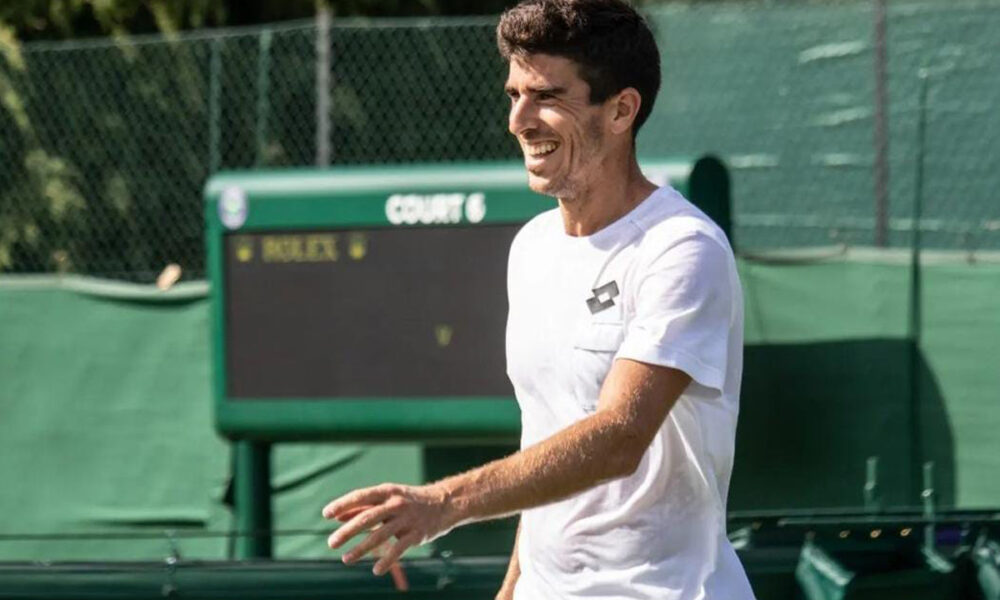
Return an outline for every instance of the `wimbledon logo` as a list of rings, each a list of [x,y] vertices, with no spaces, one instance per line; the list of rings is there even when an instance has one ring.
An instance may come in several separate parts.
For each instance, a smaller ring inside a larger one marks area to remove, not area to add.
[[[231,186],[223,189],[218,206],[219,216],[221,221],[226,228],[233,230],[242,227],[246,221],[248,214],[248,207],[246,194],[242,189],[236,186]]]

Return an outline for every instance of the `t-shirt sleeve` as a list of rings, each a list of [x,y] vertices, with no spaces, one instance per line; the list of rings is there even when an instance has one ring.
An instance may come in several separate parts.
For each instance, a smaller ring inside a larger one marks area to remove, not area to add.
[[[685,372],[700,384],[722,391],[725,380],[729,331],[733,316],[733,294],[730,277],[730,259],[728,249],[705,233],[695,232],[675,242],[655,256],[637,275],[635,312],[627,327],[625,338],[616,356],[656,365],[671,367]]]

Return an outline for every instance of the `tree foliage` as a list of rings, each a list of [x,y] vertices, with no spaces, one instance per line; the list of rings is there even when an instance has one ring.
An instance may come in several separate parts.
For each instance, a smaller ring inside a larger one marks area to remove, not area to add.
[[[215,0],[54,0],[50,2],[15,0],[0,4],[0,162],[0,272],[66,271],[147,280],[168,262],[178,262],[196,277],[202,272],[200,189],[212,169],[311,164],[316,104],[314,42],[307,27],[280,28],[267,52],[270,76],[276,78],[266,93],[259,92],[262,50],[257,32],[211,38],[178,36],[181,30],[313,16],[314,1],[246,2]],[[500,61],[494,61],[490,28],[479,26],[452,32],[411,29],[405,41],[388,30],[341,29],[333,41],[332,139],[337,162],[401,161],[466,158],[476,115],[466,114],[455,128],[454,98],[481,96],[483,81],[499,77]],[[442,14],[460,11],[460,3],[446,0],[403,1],[349,0],[331,3],[333,15]],[[37,42],[110,36],[112,43],[87,41],[70,47]],[[132,34],[160,32],[165,38],[153,44],[138,39]],[[222,123],[221,141],[212,137],[208,123]],[[220,87],[221,102],[211,103],[213,80]],[[400,81],[410,81],[420,89],[400,93]],[[476,7],[493,13],[503,8],[482,1]],[[257,136],[262,119],[270,121],[263,141]],[[479,77],[455,78],[454,73],[471,71]],[[261,98],[270,117],[260,115]],[[493,102],[475,110],[494,111]],[[415,109],[422,111],[419,124],[413,117]]]

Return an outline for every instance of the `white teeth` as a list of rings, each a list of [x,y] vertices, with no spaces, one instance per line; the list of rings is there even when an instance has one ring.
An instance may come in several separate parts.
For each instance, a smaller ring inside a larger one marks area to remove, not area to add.
[[[536,157],[550,153],[558,147],[558,144],[553,142],[545,142],[547,143],[535,144],[525,144],[524,148],[529,156]]]

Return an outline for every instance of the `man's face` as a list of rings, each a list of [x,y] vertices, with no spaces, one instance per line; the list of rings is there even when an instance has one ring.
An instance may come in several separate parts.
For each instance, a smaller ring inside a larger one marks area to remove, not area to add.
[[[599,176],[601,162],[607,150],[602,143],[605,137],[604,104],[590,104],[588,84],[579,77],[577,64],[566,58],[543,54],[511,57],[505,91],[510,98],[509,131],[517,137],[523,152],[531,189],[537,192],[565,199],[572,199],[589,187],[589,182]]]

